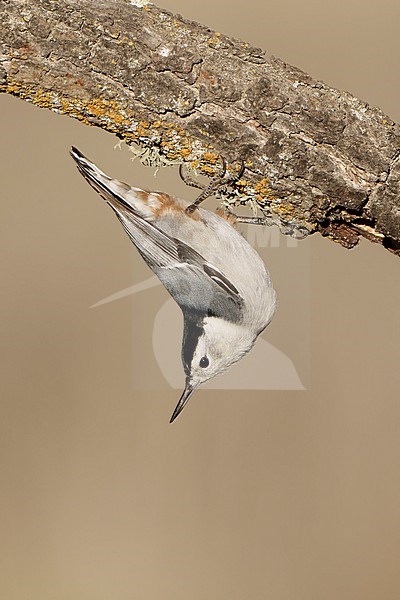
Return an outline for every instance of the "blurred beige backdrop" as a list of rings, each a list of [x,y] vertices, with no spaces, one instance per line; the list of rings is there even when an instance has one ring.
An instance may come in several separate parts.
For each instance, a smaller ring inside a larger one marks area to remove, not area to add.
[[[154,180],[153,171],[129,160],[128,152],[115,151],[112,135],[1,95],[1,312],[0,597],[9,600],[321,600],[397,600],[400,596],[400,408],[399,398],[400,260],[366,241],[350,252],[317,236],[305,241],[291,252],[284,241],[264,254],[279,294],[279,310],[264,339],[290,356],[307,385],[307,391],[199,391],[172,427],[167,422],[180,392],[171,389],[157,368],[151,343],[153,317],[167,297],[161,287],[90,310],[100,299],[148,278],[149,273],[115,219],[77,173],[67,152],[72,143],[112,174],[134,184],[188,194],[174,169],[166,169]],[[194,3],[163,0],[164,7],[263,48],[336,87],[346,89],[400,120],[399,2],[354,0],[324,3],[315,0],[235,3],[211,0]],[[155,391],[135,389],[132,373],[153,372]],[[308,308],[297,315],[299,289]],[[179,355],[180,349],[173,343],[164,352]]]

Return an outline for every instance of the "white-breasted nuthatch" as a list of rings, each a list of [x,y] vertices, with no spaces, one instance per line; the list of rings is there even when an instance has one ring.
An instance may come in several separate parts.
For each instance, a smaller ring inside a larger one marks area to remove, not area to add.
[[[225,370],[250,351],[258,336],[270,322],[275,311],[276,299],[269,274],[261,258],[245,239],[233,227],[227,218],[199,207],[203,193],[193,204],[161,192],[152,192],[130,186],[105,174],[96,166],[85,158],[79,150],[72,148],[71,153],[82,175],[103,198],[115,213],[129,237],[147,264],[158,277],[183,312],[184,326],[182,349],[182,359],[186,380],[185,389],[172,415],[170,422],[174,421],[186,404],[194,391],[203,383]]]

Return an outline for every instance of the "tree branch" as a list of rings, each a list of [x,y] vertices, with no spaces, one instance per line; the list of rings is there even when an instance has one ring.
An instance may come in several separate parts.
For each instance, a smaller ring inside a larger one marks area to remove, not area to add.
[[[235,186],[237,203],[251,200],[257,204],[268,223],[277,223],[283,232],[299,237],[318,231],[349,248],[355,245],[361,235],[400,255],[400,128],[377,108],[315,80],[303,72],[241,41],[228,38],[201,25],[171,14],[143,0],[63,0],[4,0],[0,17],[1,42],[0,55],[0,90],[112,132],[130,144],[134,142],[156,150],[160,160],[188,161],[206,174],[213,174],[219,157],[224,157],[232,169],[235,161],[245,160],[246,172]]]

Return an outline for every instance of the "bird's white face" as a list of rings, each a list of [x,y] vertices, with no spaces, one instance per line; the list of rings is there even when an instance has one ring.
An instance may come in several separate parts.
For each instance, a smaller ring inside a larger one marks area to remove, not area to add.
[[[257,337],[248,330],[241,326],[217,317],[206,317],[200,327],[192,322],[190,330],[186,331],[184,338],[182,359],[186,375],[186,385],[181,397],[172,415],[170,422],[172,423],[181,412],[195,390],[203,383],[222,372],[246,354],[252,347]]]
[[[220,373],[236,362],[248,352],[254,344],[255,340],[255,336],[241,326],[215,317],[207,317],[204,322],[204,333],[199,337],[197,346],[193,355],[191,366],[189,379],[190,383],[193,387],[197,387],[208,380]]]

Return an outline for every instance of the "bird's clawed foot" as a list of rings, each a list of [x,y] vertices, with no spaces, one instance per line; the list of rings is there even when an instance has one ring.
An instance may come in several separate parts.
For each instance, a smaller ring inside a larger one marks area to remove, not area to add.
[[[225,159],[221,156],[222,166],[222,173],[212,179],[210,183],[205,187],[202,186],[194,180],[186,175],[184,171],[184,164],[180,164],[179,172],[181,179],[188,185],[202,190],[198,197],[186,208],[186,212],[190,214],[207,198],[213,194],[218,188],[224,185],[228,185],[239,179],[243,175],[245,168],[245,164],[243,160],[241,160],[241,164],[239,170],[234,172],[227,177],[226,175],[227,167]]]

